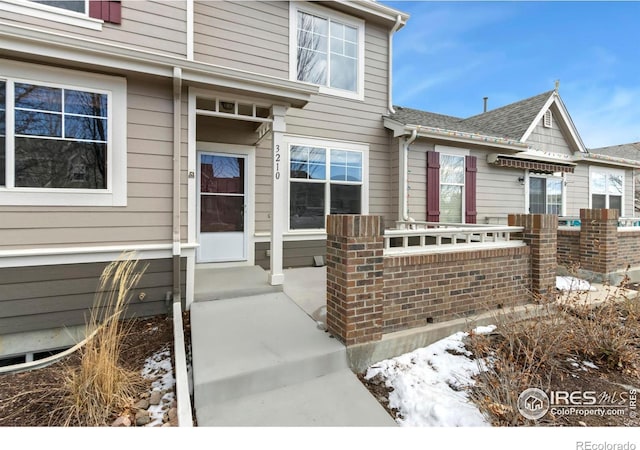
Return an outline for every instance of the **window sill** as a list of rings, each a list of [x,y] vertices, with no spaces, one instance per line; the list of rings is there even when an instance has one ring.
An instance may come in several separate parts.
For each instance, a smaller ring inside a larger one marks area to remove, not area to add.
[[[77,192],[62,192],[38,189],[39,190],[26,190],[8,189],[0,188],[0,206],[126,206],[127,203],[126,192],[115,193],[102,191],[98,192],[89,192],[85,191]]]
[[[0,0],[0,10],[18,14],[79,27],[98,31],[102,30],[103,21],[89,17],[87,15],[66,10],[30,2],[23,0]]]

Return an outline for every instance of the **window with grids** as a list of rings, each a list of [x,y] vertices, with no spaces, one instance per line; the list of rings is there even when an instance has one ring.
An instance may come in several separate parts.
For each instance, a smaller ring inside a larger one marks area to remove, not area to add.
[[[363,154],[359,151],[317,146],[291,145],[289,158],[290,164],[290,215],[289,226],[290,230],[307,229],[325,229],[325,218],[327,214],[360,214],[362,210]]]
[[[535,214],[551,214],[562,215],[563,187],[563,180],[560,178],[553,178],[537,177],[531,176],[529,179],[529,205],[530,213]]]
[[[465,172],[465,160],[464,156],[440,154],[440,221],[448,223],[463,223]]]
[[[11,80],[4,80],[0,86],[3,92],[0,98],[2,149],[0,185],[10,188],[107,189],[108,102],[109,94],[102,92],[93,92]],[[7,117],[10,113],[13,125],[7,128]],[[7,165],[8,154],[13,164]]]
[[[97,206],[125,206],[127,202],[127,119],[126,80],[122,78],[0,59],[0,205]]]
[[[295,51],[291,58],[295,63],[292,75],[296,80],[315,84],[321,86],[321,92],[350,96],[354,95],[361,96],[363,81],[363,23],[340,16],[323,9],[308,6],[303,10],[293,6],[292,17],[295,17],[295,36],[292,43]]]
[[[590,174],[591,202],[591,208],[598,209],[604,208],[609,209],[617,209],[622,216],[623,195],[624,185],[624,175],[622,171],[591,169]]]

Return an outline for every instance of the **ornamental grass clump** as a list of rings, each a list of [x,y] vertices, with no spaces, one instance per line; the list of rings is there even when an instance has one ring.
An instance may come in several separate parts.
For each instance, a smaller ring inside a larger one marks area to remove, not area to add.
[[[68,367],[63,382],[60,408],[55,413],[64,417],[63,423],[67,426],[101,426],[108,425],[114,416],[131,407],[135,396],[143,382],[140,374],[127,369],[121,364],[120,357],[123,338],[129,331],[122,320],[125,314],[131,291],[138,283],[146,269],[137,270],[138,262],[132,253],[125,253],[117,260],[107,265],[102,274],[87,326],[88,340],[80,351],[80,365],[76,368]]]

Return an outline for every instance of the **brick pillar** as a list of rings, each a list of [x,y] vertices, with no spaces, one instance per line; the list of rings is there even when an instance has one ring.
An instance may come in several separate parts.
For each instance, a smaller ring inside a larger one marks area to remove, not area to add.
[[[617,270],[618,246],[618,210],[614,209],[580,209],[580,216],[581,222],[579,252],[580,254],[580,268],[593,273],[606,275]]]
[[[381,339],[382,334],[383,268],[383,222],[381,216],[337,215],[329,215],[327,219],[327,325],[329,332],[348,346]]]
[[[557,238],[558,218],[556,215],[540,214],[514,214],[508,216],[508,222],[510,226],[519,226],[524,227],[522,238],[525,243],[530,247],[531,257],[531,289],[534,294],[543,295],[555,288],[555,280],[557,269]]]

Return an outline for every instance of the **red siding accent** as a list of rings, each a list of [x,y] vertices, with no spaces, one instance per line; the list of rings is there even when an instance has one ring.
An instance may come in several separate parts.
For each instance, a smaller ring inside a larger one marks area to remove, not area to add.
[[[477,223],[476,192],[477,159],[475,156],[465,156],[465,165],[466,169],[465,176],[465,223]]]
[[[120,24],[121,22],[121,1],[103,0],[90,0],[89,5],[89,16],[93,18],[100,19],[106,22]]]
[[[440,163],[439,153],[430,151],[431,152],[427,152],[427,196],[426,194],[427,202],[427,215],[426,220],[432,222],[439,222],[439,218],[440,212],[439,207],[440,185],[440,179],[439,175]]]

